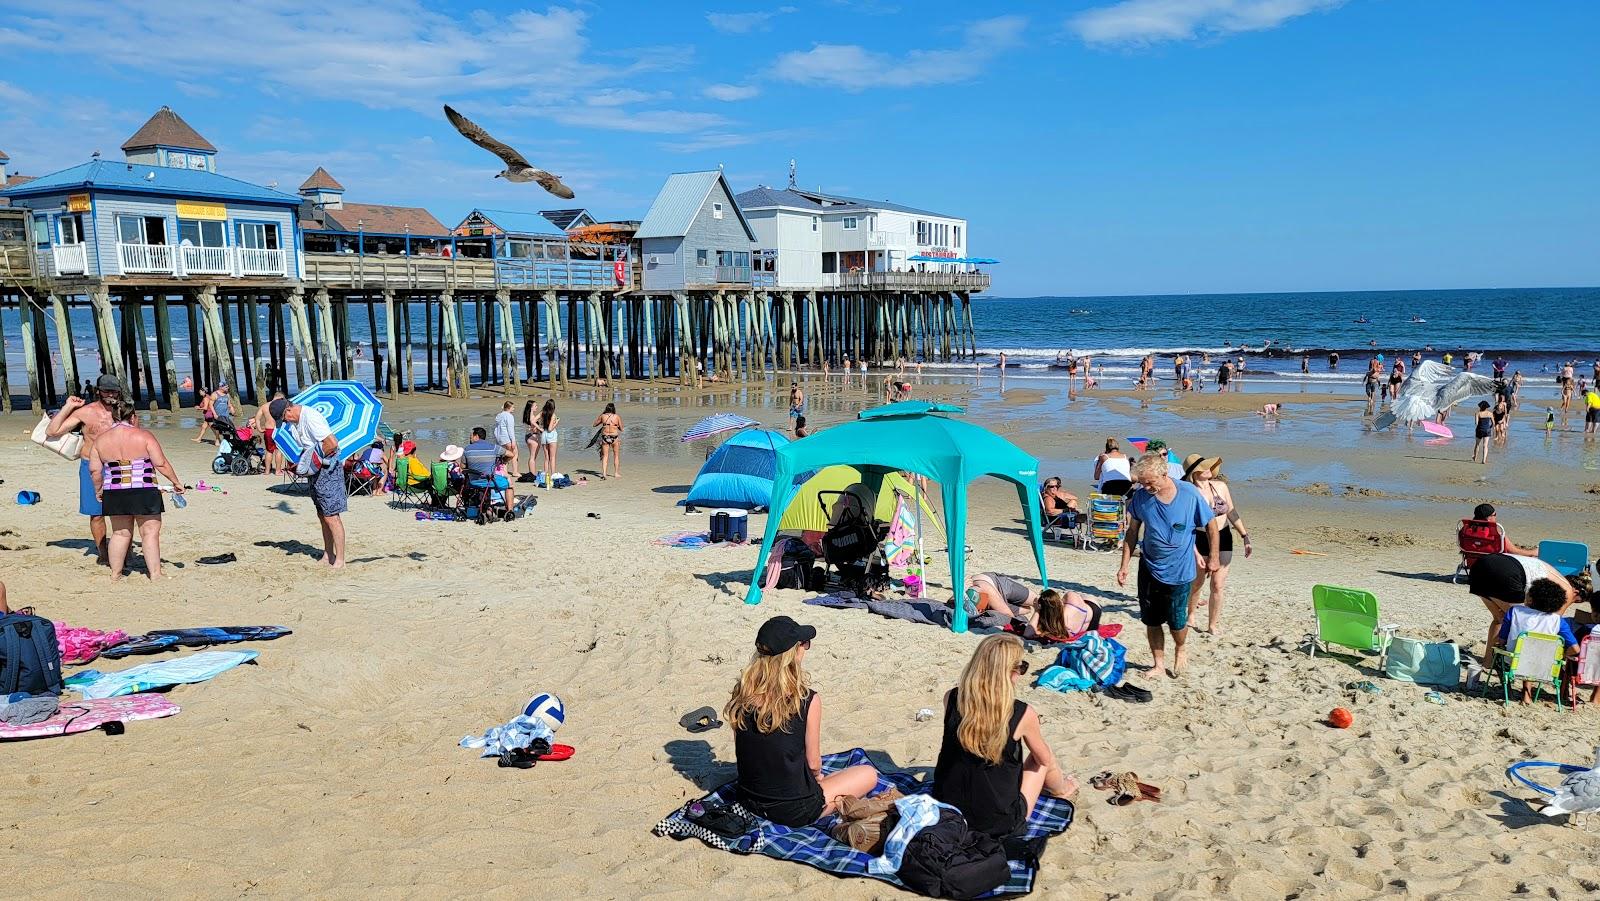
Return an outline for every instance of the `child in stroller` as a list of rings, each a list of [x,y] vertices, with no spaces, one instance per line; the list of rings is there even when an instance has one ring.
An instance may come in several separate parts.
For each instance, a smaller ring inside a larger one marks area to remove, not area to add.
[[[264,468],[265,451],[253,427],[236,427],[230,419],[218,417],[211,424],[218,437],[218,452],[212,463],[212,471],[217,474],[231,473],[238,476],[261,473]]]

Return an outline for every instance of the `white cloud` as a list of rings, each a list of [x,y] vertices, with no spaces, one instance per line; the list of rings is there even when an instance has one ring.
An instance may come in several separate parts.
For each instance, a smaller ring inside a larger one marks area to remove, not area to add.
[[[770,29],[774,17],[795,13],[797,8],[790,6],[784,6],[772,10],[737,13],[706,13],[706,19],[713,29],[726,34],[743,34]]]
[[[1088,44],[1149,44],[1272,29],[1293,18],[1311,13],[1331,10],[1344,4],[1347,0],[1123,0],[1117,3],[1084,11],[1069,20],[1068,27]]]
[[[913,50],[901,56],[870,51],[858,45],[818,44],[808,51],[794,51],[780,55],[772,69],[772,77],[796,83],[837,87],[853,93],[877,87],[910,87],[961,82],[977,76],[995,57],[1019,44],[1028,22],[1021,16],[1002,16],[972,23],[964,28],[962,45],[953,49]]]
[[[707,86],[702,92],[706,97],[716,100],[730,102],[752,99],[760,94],[760,89],[753,85],[739,85],[720,83]]]

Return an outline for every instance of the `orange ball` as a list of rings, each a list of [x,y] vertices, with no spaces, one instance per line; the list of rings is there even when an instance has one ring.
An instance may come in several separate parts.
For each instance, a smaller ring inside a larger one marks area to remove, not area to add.
[[[1344,729],[1350,727],[1353,722],[1353,714],[1348,710],[1341,707],[1332,710],[1328,716],[1327,721],[1329,725],[1335,728]]]

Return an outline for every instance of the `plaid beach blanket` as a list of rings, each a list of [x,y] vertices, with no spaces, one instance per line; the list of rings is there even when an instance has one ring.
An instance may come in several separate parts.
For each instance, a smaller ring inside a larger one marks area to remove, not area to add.
[[[715,547],[726,548],[747,546],[738,542],[711,542],[708,531],[680,531],[671,533],[652,540],[653,545],[659,546],[695,550]]]
[[[837,818],[831,815],[807,827],[787,828],[753,816],[758,824],[751,832],[736,839],[728,840],[686,820],[688,808],[697,803],[707,806],[737,805],[734,782],[729,782],[700,799],[693,800],[661,820],[653,829],[655,834],[680,839],[695,837],[717,848],[740,854],[760,853],[773,858],[805,864],[840,877],[869,877],[903,887],[894,874],[875,874],[868,870],[874,856],[834,840],[828,833]],[[1069,801],[1042,796],[1027,822],[1022,838],[1043,840],[1066,831],[1074,818],[1074,807]],[[1033,888],[1038,869],[1032,861],[1010,860],[1011,879],[984,898],[1029,894]],[[908,796],[928,792],[932,782],[922,783],[909,773],[881,773],[874,795],[895,787]],[[829,774],[851,766],[872,763],[862,748],[823,756],[821,769]]]

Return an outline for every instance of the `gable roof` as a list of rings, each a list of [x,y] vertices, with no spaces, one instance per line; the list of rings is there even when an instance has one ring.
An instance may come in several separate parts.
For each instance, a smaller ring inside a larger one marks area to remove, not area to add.
[[[360,231],[375,234],[401,235],[409,225],[409,234],[418,237],[447,237],[451,232],[429,212],[423,208],[346,202],[341,209],[324,209],[325,219],[333,229],[354,233]]]
[[[6,196],[15,197],[82,189],[106,190],[177,197],[199,197],[250,201],[269,204],[298,205],[301,198],[204,170],[181,169],[98,159],[34,179],[24,185],[7,187]]]
[[[120,146],[125,151],[161,146],[215,152],[217,148],[201,136],[168,106],[163,106],[132,136]]]
[[[0,151],[0,161],[9,161],[9,156],[2,151]]]
[[[543,210],[539,214],[559,229],[564,231],[573,227],[581,220],[587,217],[590,225],[596,222],[586,209],[579,209]]]
[[[344,191],[344,186],[335,180],[322,166],[318,166],[308,179],[300,186],[299,191],[305,191],[315,189],[322,189]]]
[[[756,238],[738,203],[720,170],[703,171],[671,174],[658,193],[634,237],[638,239],[676,237],[685,235],[713,189],[720,184],[732,202],[734,212],[750,241],[754,243]]]
[[[472,212],[478,214],[504,233],[511,235],[545,235],[565,237],[565,232],[556,228],[544,213],[475,208]],[[470,212],[457,227],[459,229],[471,216]]]
[[[885,201],[877,201],[789,188],[780,190],[764,186],[759,187],[740,193],[736,199],[741,206],[747,209],[761,209],[781,206],[799,208],[815,212],[849,212],[875,210],[884,210],[951,219],[962,218]]]

